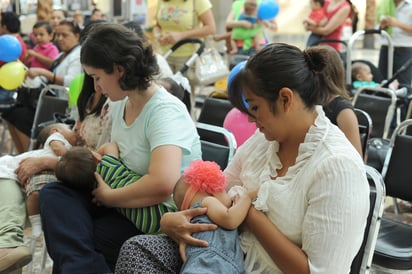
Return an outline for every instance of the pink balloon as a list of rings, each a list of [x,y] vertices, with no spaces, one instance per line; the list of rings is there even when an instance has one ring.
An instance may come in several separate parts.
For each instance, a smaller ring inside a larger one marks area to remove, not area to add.
[[[224,120],[223,127],[229,131],[234,135],[237,142],[238,147],[244,143],[256,130],[256,124],[248,122],[248,115],[240,111],[236,108],[234,108],[229,111]]]

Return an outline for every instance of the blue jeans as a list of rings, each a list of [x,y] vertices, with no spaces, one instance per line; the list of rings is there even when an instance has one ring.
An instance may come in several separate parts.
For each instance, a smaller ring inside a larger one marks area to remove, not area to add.
[[[412,58],[412,47],[408,48],[404,47],[394,47],[393,66],[393,74],[398,70],[410,59]],[[387,79],[388,63],[388,46],[382,46],[380,51],[379,60],[379,69],[385,79]],[[409,66],[407,69],[398,75],[397,79],[399,83],[407,86],[411,86],[412,76],[412,66]]]
[[[42,224],[48,251],[53,261],[53,273],[69,274],[70,273],[95,273],[97,274],[113,272],[120,249],[123,243],[131,237],[139,233],[132,223],[118,213],[113,209],[102,207],[98,207],[91,202],[92,197],[90,192],[72,189],[60,183],[49,183],[41,189],[39,202]]]
[[[11,91],[3,89],[0,86],[0,103],[3,102],[7,102],[12,99],[14,95],[14,91]]]
[[[322,37],[321,35],[318,35],[312,32],[311,32],[308,38],[306,46],[307,47],[318,45],[318,44]]]

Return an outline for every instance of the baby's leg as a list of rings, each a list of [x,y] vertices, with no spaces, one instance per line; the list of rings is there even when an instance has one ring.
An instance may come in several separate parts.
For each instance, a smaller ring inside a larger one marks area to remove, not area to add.
[[[36,238],[40,236],[42,232],[42,228],[41,223],[39,207],[39,192],[42,187],[49,182],[53,182],[58,181],[53,172],[48,171],[31,177],[28,184],[26,188],[26,194],[27,192],[26,205],[27,211],[31,225],[32,229],[32,237]]]
[[[28,215],[30,216],[39,214],[39,207],[38,203],[39,195],[39,191],[33,191],[27,196],[26,201],[26,206]]]
[[[230,54],[236,54],[238,53],[237,44],[236,46],[236,41],[232,39],[230,39]]]

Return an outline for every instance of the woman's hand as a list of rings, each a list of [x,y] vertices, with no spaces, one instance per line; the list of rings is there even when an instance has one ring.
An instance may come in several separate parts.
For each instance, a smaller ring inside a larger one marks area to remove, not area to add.
[[[194,238],[191,234],[197,232],[213,230],[217,229],[217,225],[213,224],[191,224],[190,221],[192,218],[201,215],[206,214],[208,208],[196,208],[177,212],[169,212],[163,215],[161,219],[161,230],[179,244],[179,251],[182,258],[185,258],[185,253],[184,251],[187,244],[195,246],[208,247],[208,242]]]
[[[15,171],[19,181],[21,184],[25,184],[28,180],[29,178],[35,174],[40,172],[40,171],[44,170],[42,166],[40,165],[42,162],[41,158],[40,158],[31,157],[21,160],[18,167]],[[57,163],[57,159],[56,157],[56,161]]]
[[[32,78],[34,78],[38,76],[46,76],[45,74],[50,71],[47,70],[42,68],[31,68],[26,72],[26,76]]]
[[[92,191],[93,198],[92,202],[97,204],[98,205],[104,205],[109,207],[110,206],[110,193],[112,190],[105,182],[100,175],[96,172],[95,171],[95,176],[97,184],[96,188]]]
[[[174,45],[175,44],[179,41],[182,40],[182,34],[179,32],[169,32],[159,38],[159,41],[161,45],[166,45],[170,44]]]

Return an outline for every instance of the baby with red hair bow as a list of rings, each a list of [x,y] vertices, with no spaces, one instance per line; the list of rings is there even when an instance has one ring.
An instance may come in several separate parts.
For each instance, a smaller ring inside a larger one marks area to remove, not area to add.
[[[215,162],[199,160],[195,160],[190,164],[176,184],[173,195],[175,203],[180,210],[185,210],[189,208],[203,207],[207,207],[207,214],[195,217],[191,221],[191,223],[213,223],[219,226],[216,230],[193,233],[193,237],[204,240],[208,242],[208,247],[186,246],[182,244],[179,247],[180,254],[184,263],[180,273],[191,273],[195,270],[199,273],[215,271],[219,274],[219,270],[225,269],[225,273],[246,273],[243,267],[243,255],[240,244],[237,228],[243,221],[247,214],[252,201],[252,196],[257,194],[255,192],[248,195],[234,196],[233,202],[226,191],[226,176],[220,168]]]

